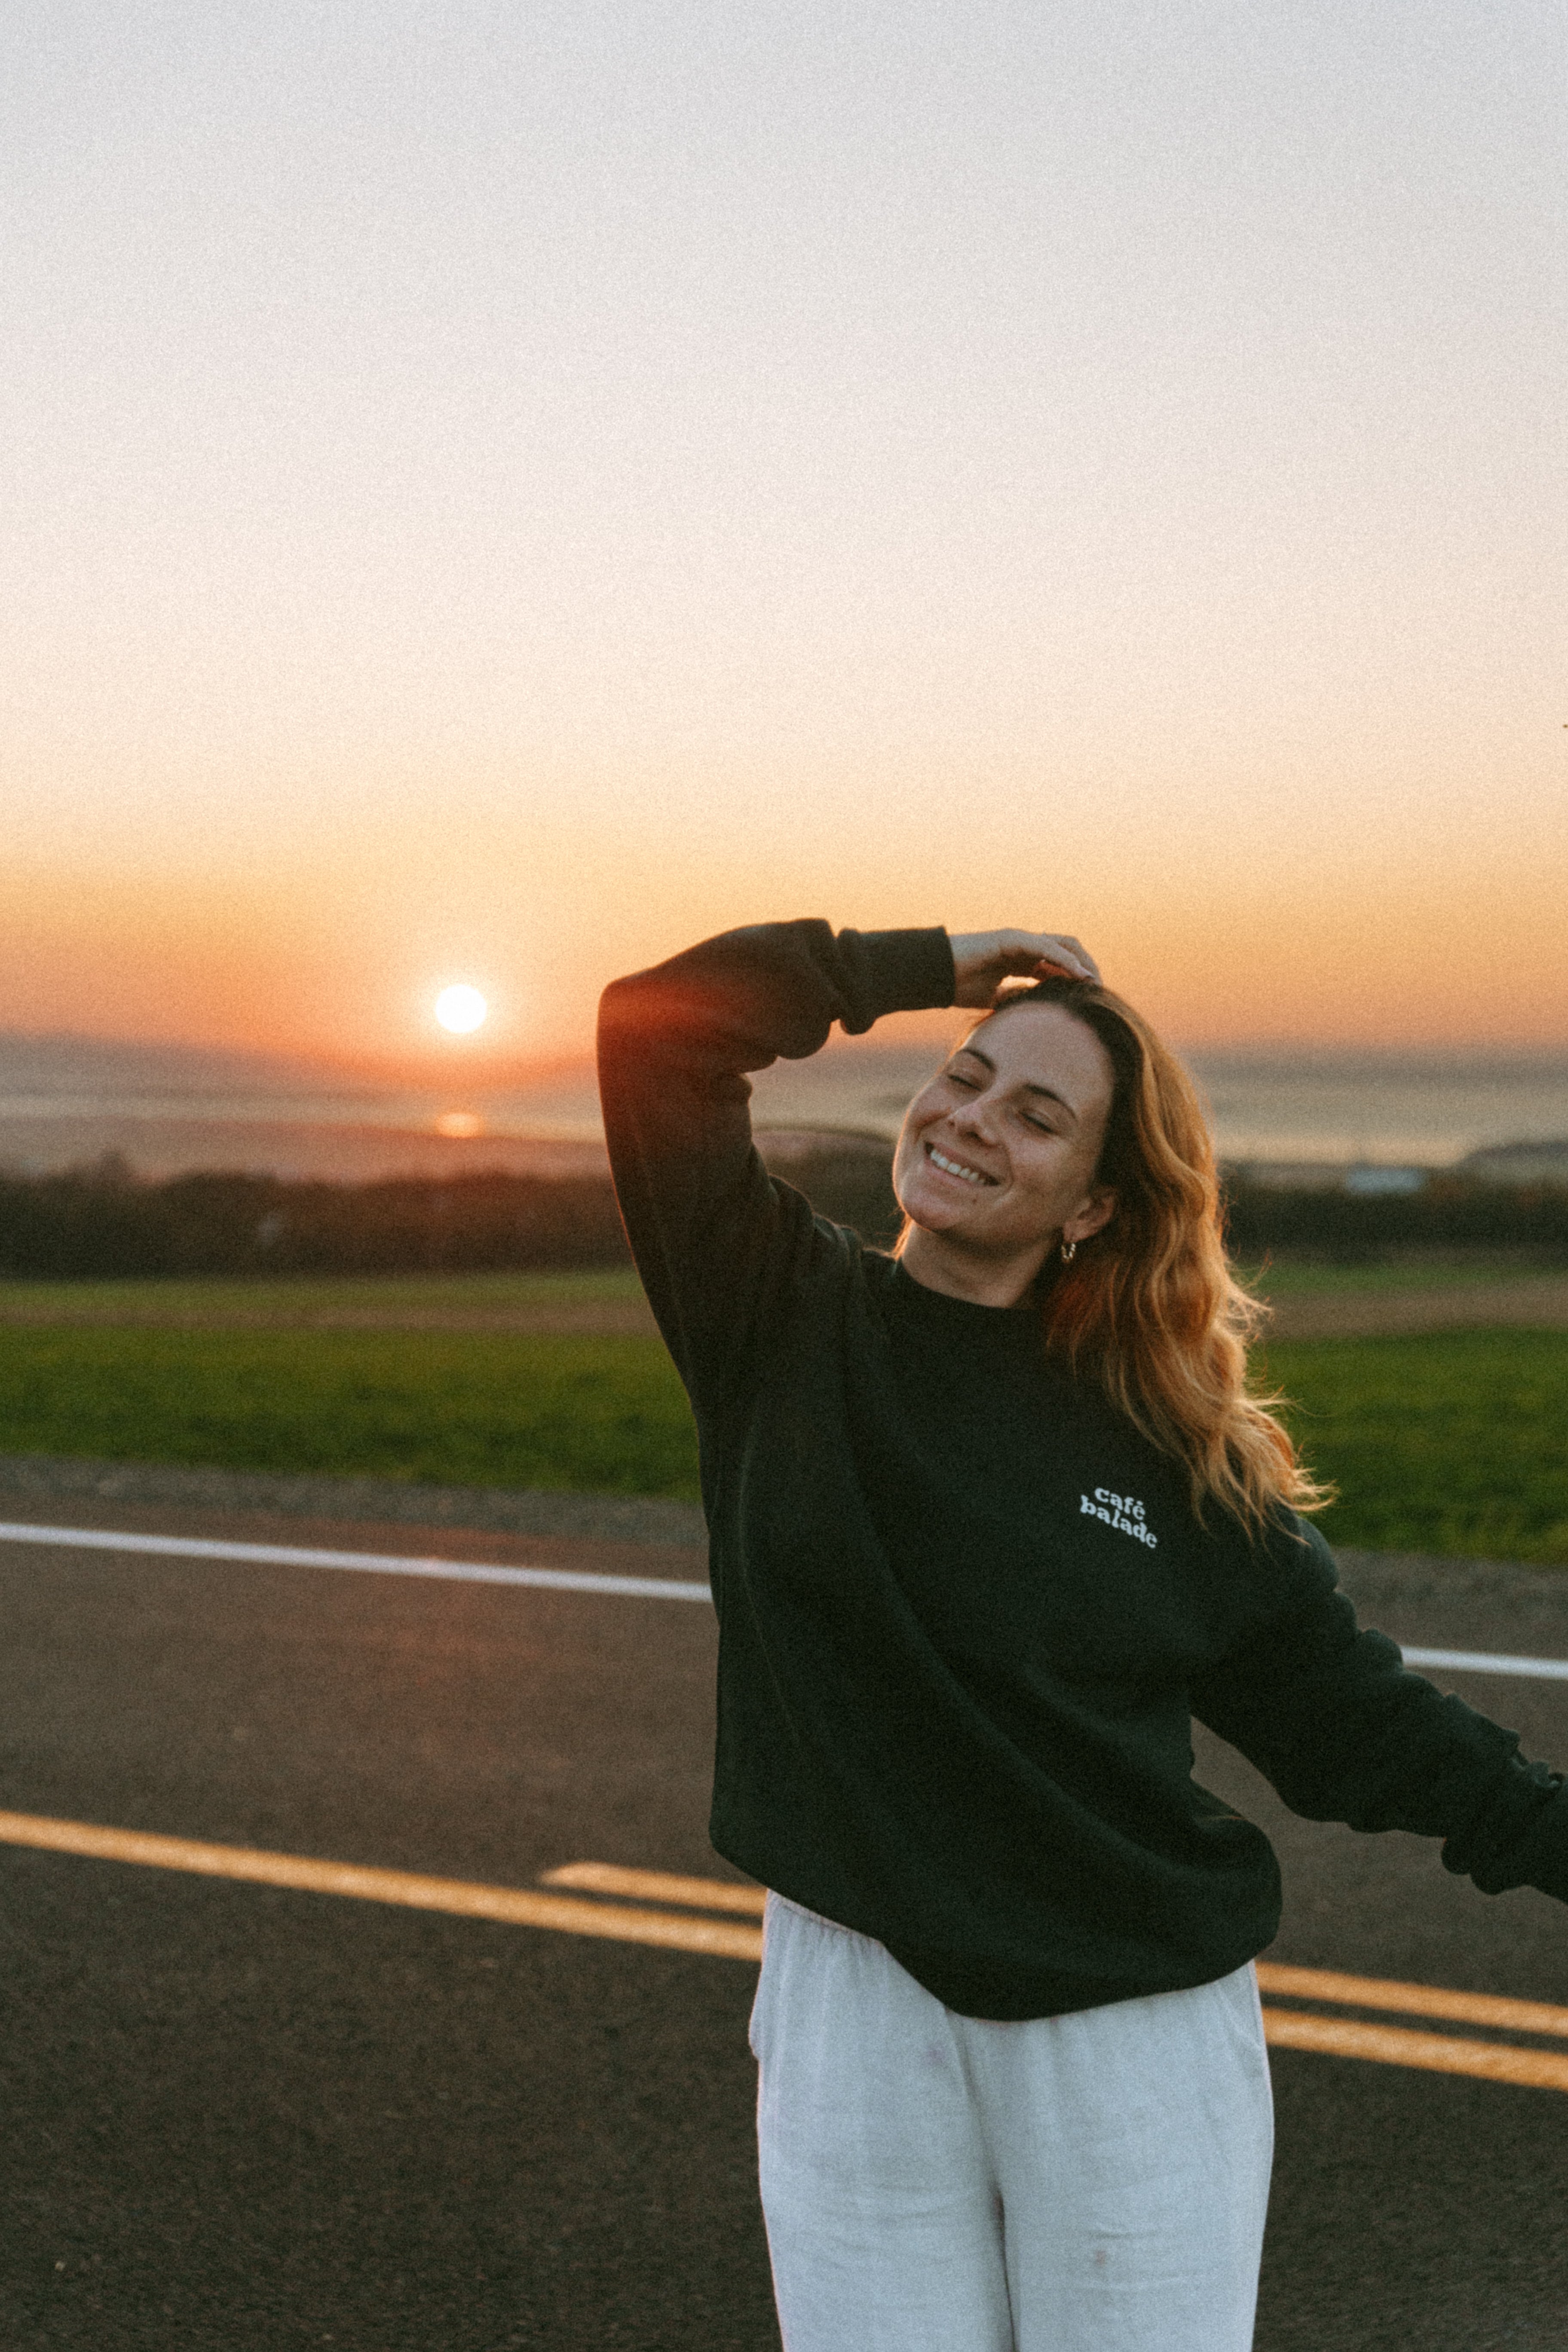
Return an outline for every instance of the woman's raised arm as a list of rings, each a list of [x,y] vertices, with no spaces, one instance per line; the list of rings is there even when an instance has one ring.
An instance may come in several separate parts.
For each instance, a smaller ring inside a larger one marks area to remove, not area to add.
[[[867,1031],[885,1013],[947,1006],[954,1002],[954,964],[943,929],[861,933],[808,920],[739,929],[708,940],[650,970],[613,982],[600,1002],[599,1080],[613,1172],[630,1244],[665,1338],[694,1402],[717,1402],[769,1301],[803,1273],[820,1238],[801,1196],[771,1181],[751,1139],[748,1073],[818,1051],[836,1020],[850,1034]]]

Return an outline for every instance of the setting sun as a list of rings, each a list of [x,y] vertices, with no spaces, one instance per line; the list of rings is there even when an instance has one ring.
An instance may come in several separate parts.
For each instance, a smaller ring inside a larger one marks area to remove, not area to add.
[[[488,1011],[487,1001],[479,991],[465,983],[447,987],[437,998],[435,1005],[436,1017],[444,1028],[455,1034],[469,1034],[479,1028],[486,1019]]]

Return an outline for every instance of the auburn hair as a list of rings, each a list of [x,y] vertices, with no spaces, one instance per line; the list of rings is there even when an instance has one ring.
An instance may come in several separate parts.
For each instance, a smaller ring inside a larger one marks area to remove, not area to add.
[[[1260,1535],[1283,1504],[1303,1512],[1321,1508],[1333,1496],[1306,1467],[1278,1414],[1281,1395],[1256,1393],[1248,1385],[1248,1349],[1267,1311],[1235,1279],[1226,1247],[1223,1210],[1210,1129],[1193,1081],[1177,1058],[1129,1004],[1100,983],[1054,977],[1006,990],[973,1026],[1026,1004],[1058,1005],[1097,1035],[1112,1067],[1113,1094],[1094,1181],[1117,1197],[1110,1223],[1079,1245],[1073,1261],[1043,1273],[1039,1291],[1047,1347],[1075,1372],[1089,1376],[1143,1435],[1185,1467],[1196,1519],[1211,1501]]]

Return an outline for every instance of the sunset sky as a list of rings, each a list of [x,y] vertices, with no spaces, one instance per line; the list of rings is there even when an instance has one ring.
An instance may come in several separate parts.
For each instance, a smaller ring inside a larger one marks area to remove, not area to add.
[[[729,924],[804,913],[853,924],[1036,925],[1080,932],[1117,983],[1179,1040],[1507,1044],[1568,1042],[1568,513],[1562,383],[1568,346],[1568,21],[1554,0],[862,0],[266,1],[58,0],[0,31],[8,279],[7,681],[0,705],[0,1028],[208,1041],[389,1060],[434,1048],[436,993],[467,982],[491,1000],[487,1052],[578,1051],[604,980]]]

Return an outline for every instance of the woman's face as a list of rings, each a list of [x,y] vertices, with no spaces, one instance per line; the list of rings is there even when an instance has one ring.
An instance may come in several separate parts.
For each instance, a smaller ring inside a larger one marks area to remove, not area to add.
[[[904,1121],[895,1159],[894,1187],[900,1207],[916,1226],[965,1250],[1003,1261],[1037,1254],[1030,1278],[1058,1234],[1082,1239],[1109,1220],[1115,1199],[1093,1181],[1114,1090],[1110,1061],[1095,1033],[1058,1004],[1021,1005],[984,1022],[911,1104]]]

